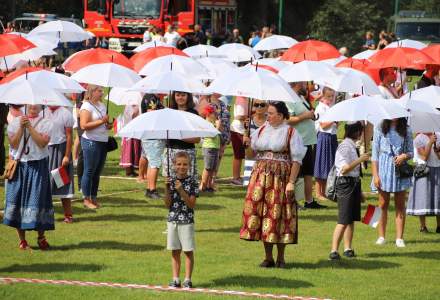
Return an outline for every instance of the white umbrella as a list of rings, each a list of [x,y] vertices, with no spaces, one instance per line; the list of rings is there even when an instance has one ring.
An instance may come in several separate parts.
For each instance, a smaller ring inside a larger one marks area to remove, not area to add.
[[[140,75],[149,76],[160,73],[164,72],[166,70],[171,70],[180,72],[192,77],[200,79],[211,79],[206,68],[199,63],[195,60],[191,58],[178,55],[167,55],[156,58],[152,60],[143,67],[139,72]]]
[[[120,88],[116,87],[111,90],[109,96],[109,100],[116,104],[117,105],[139,105],[142,100],[142,96],[141,92],[131,91],[125,88]]]
[[[298,43],[299,42],[289,36],[279,35],[273,35],[269,37],[261,40],[252,48],[257,51],[268,51],[278,49],[287,49]]]
[[[98,85],[104,87],[123,87],[127,88],[132,86],[142,78],[132,70],[118,64],[112,63],[104,63],[100,64],[96,64],[90,65],[81,69],[70,77],[81,83],[84,83]]]
[[[216,93],[229,96],[239,96],[268,101],[274,101],[293,102],[300,101],[299,97],[293,91],[287,82],[279,76],[272,72],[264,69],[259,69],[255,66],[246,66],[227,73],[220,77],[214,80],[206,90],[209,93]]]
[[[271,58],[263,58],[251,63],[251,64],[256,66],[257,62],[259,66],[267,66],[277,70],[278,71],[280,71],[293,63],[285,61],[280,61],[279,59]]]
[[[231,62],[224,60],[220,58],[206,57],[205,57],[198,59],[197,62],[204,66],[208,71],[210,78],[216,78],[232,70],[237,68],[237,66]]]
[[[353,56],[352,58],[357,59],[368,59],[377,52],[377,50],[373,50],[369,49],[364,51],[363,51]]]
[[[420,50],[427,47],[427,44],[424,43],[419,41],[408,39],[405,39],[401,40],[395,41],[386,46],[385,48],[394,48],[401,47],[412,48]]]
[[[342,55],[336,58],[334,58],[322,60],[320,61],[323,62],[332,66],[335,66],[340,62],[346,59],[347,57]]]
[[[131,121],[118,133],[118,136],[130,138],[143,139],[179,139],[179,140],[198,137],[212,137],[220,133],[210,122],[209,122],[195,114],[183,111],[166,108],[142,114]]]
[[[330,77],[318,77],[314,82],[331,88],[338,92],[342,92],[358,94],[373,95],[379,95],[381,94],[376,84],[371,78],[371,77],[361,71],[350,68],[340,67],[342,68],[337,68],[337,75]]]
[[[4,103],[20,105],[28,104],[35,105],[64,106],[71,107],[72,103],[61,93],[51,89],[45,87],[39,84],[27,80],[21,81],[13,82],[0,86],[0,103]]]
[[[54,89],[60,92],[65,93],[79,93],[85,91],[85,90],[78,82],[71,78],[62,74],[42,69],[41,70],[33,71],[23,74],[12,80],[12,81],[5,84],[6,85],[21,81],[28,81],[34,84],[47,88]]]
[[[219,49],[219,48],[209,45],[204,45],[200,44],[198,45],[192,46],[185,49],[182,51],[191,57],[195,58],[210,57],[221,58],[225,58],[227,54],[223,54]]]
[[[159,47],[166,47],[175,48],[175,47],[164,42],[160,41],[151,41],[146,43],[145,43],[135,48],[133,51],[137,53],[145,50],[150,48]]]
[[[226,60],[237,63],[240,62],[252,61],[261,58],[261,56],[257,51],[250,47],[243,44],[235,43],[231,43],[229,44],[225,44],[221,46],[218,48],[221,53],[225,53],[227,57],[226,56]]]
[[[29,32],[29,36],[34,36],[34,35],[53,38],[57,38],[59,42],[78,42],[86,40],[91,38],[90,34],[87,33],[84,29],[72,22],[59,20],[47,22],[38,26]]]
[[[436,108],[440,108],[440,87],[431,85],[433,86],[431,86],[419,89],[416,90],[411,92],[404,95],[401,99],[407,99],[418,100],[429,104],[433,107]]]
[[[325,63],[318,61],[303,61],[298,63],[290,65],[283,69],[278,73],[282,78],[288,82],[298,82],[313,81],[319,78],[331,78],[337,76],[337,72],[335,68]]]
[[[414,132],[435,132],[440,131],[440,112],[431,105],[427,103],[420,101],[412,99],[399,99],[393,100],[409,111],[410,114],[408,120],[408,124]]]
[[[135,91],[140,91],[146,93],[154,93],[167,94],[173,91],[187,92],[189,93],[204,94],[205,87],[202,82],[194,78],[186,76],[185,74],[174,71],[168,71],[161,73],[152,75],[141,80],[134,85],[128,90]]]
[[[363,96],[365,95],[339,102],[333,106],[322,116],[318,116],[319,122],[348,121],[368,121],[374,124],[378,124],[382,119],[391,119],[403,117],[408,117],[409,115],[408,111],[403,107],[394,101],[377,96]]]

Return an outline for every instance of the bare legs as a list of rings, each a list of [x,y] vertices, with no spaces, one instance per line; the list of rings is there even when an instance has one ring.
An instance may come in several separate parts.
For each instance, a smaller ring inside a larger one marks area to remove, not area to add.
[[[326,181],[328,180],[324,179],[315,178],[315,191],[317,198],[326,198],[325,195]]]
[[[158,168],[148,168],[147,171],[147,177],[146,175],[147,181],[147,189],[149,189],[151,191],[156,190],[157,178],[158,178],[159,170]]]
[[[181,266],[181,250],[172,250],[172,270],[173,278],[175,279],[179,278]],[[190,280],[192,275],[194,264],[194,255],[193,251],[187,251],[189,252],[184,252],[185,256],[185,279],[189,279]]]
[[[233,167],[232,165],[233,171],[233,180],[239,180],[240,178],[241,171],[242,159],[238,159],[234,158],[233,161]]]
[[[333,235],[332,244],[332,248],[331,252],[338,252],[339,246],[342,239],[343,237],[344,239],[344,250],[348,249],[352,249],[352,243],[354,228],[354,223],[350,223],[352,224],[337,224],[334,231]]]
[[[396,214],[395,218],[396,230],[396,239],[403,239],[404,228],[405,220],[405,211],[406,191],[401,191],[403,192],[398,192],[394,193],[395,206]],[[385,237],[388,215],[388,211],[390,199],[390,193],[381,191],[379,191],[379,206],[382,210],[380,221],[378,227],[378,231],[379,237]]]
[[[304,192],[305,200],[308,204],[309,203],[313,201],[313,177],[311,176],[304,176]]]
[[[142,182],[147,178],[147,174],[148,160],[142,156],[141,157],[139,161],[139,167],[138,178],[138,182]]]

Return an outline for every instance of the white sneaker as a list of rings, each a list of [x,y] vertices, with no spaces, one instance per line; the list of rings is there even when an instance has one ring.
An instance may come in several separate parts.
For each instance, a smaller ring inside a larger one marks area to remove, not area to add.
[[[379,237],[376,242],[376,245],[384,245],[386,242],[385,238],[383,237]]]
[[[404,240],[402,239],[396,239],[395,243],[398,248],[402,248],[406,247],[405,244]]]

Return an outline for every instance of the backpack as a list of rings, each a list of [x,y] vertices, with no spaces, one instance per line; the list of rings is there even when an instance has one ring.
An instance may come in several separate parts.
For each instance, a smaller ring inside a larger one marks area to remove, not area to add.
[[[325,191],[325,195],[328,199],[332,201],[337,202],[336,195],[336,189],[337,173],[335,165],[333,165],[328,175]]]

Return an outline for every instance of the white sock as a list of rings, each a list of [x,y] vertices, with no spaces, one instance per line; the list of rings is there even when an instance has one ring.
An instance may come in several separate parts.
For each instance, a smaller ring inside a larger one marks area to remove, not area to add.
[[[177,283],[180,283],[180,278],[176,277],[178,278],[174,277],[176,278],[173,278],[173,281]]]
[[[189,278],[185,278],[185,281],[191,281],[191,279]]]

